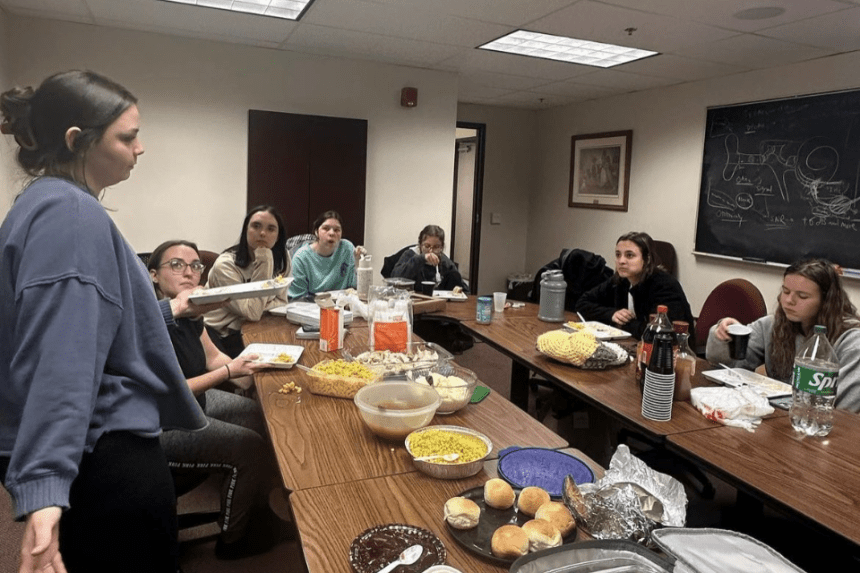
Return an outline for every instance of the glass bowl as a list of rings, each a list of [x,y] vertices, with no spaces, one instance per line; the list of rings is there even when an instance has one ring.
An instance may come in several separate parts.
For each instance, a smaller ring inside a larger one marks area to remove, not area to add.
[[[429,425],[442,401],[437,392],[428,386],[406,381],[382,381],[362,387],[355,395],[354,400],[363,420],[372,432],[385,439],[394,440],[401,440],[414,431]]]
[[[429,373],[413,377],[417,382],[424,386],[424,381],[429,377],[434,380],[433,387],[443,401],[436,412],[440,414],[450,414],[458,411],[467,405],[470,401],[478,381],[477,375],[471,370],[452,363],[445,363],[430,369]]]

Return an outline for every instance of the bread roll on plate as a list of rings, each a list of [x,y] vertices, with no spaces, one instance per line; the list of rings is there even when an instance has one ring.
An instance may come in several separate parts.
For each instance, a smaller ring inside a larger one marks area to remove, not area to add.
[[[480,508],[473,500],[462,497],[453,497],[446,501],[443,511],[445,520],[454,528],[463,530],[468,529],[472,529],[478,525],[480,516]]]
[[[498,528],[494,533],[491,540],[491,552],[498,557],[505,559],[515,559],[529,552],[529,539],[527,533],[521,528],[515,525],[505,525]]]
[[[575,530],[576,524],[572,515],[568,509],[563,503],[551,501],[540,506],[535,515],[535,519],[542,519],[548,521],[558,529],[563,538]]]
[[[551,501],[550,496],[544,489],[534,486],[527,486],[520,493],[517,502],[518,511],[526,515],[533,517],[540,506],[547,502]]]
[[[512,507],[516,499],[516,495],[512,487],[505,481],[499,478],[493,478],[484,483],[484,499],[486,504],[491,507],[497,509],[508,509]]]
[[[527,534],[529,541],[529,551],[533,552],[552,547],[561,546],[562,540],[560,532],[552,523],[543,519],[534,519],[523,524],[522,528]]]

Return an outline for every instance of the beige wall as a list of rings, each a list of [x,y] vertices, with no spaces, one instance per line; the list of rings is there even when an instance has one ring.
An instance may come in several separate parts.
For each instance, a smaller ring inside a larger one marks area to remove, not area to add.
[[[678,253],[680,279],[696,315],[712,288],[727,278],[744,277],[758,286],[772,311],[781,281],[782,269],[697,257],[692,254],[694,241],[707,107],[849,88],[860,87],[860,54],[854,53],[771,70],[737,75],[719,79],[654,90],[541,112],[538,127],[539,139],[536,172],[541,176],[530,203],[528,230],[527,268],[532,271],[557,254],[560,246],[580,247],[601,254],[612,264],[614,260],[614,245],[618,236],[630,230],[646,231],[655,238],[673,243]],[[567,207],[571,135],[633,129],[629,209],[627,213]],[[854,304],[860,303],[860,289],[856,280],[846,279]]]
[[[142,137],[146,150],[129,180],[108,191],[103,201],[129,242],[139,251],[150,250],[163,240],[180,236],[197,241],[203,249],[221,250],[236,241],[246,208],[247,110],[256,109],[368,119],[366,245],[374,256],[374,268],[380,269],[383,257],[408,243],[427,220],[450,221],[457,84],[453,74],[342,59],[309,56],[273,50],[59,22],[9,16],[7,32],[17,49],[9,57],[8,83],[34,84],[52,72],[79,66],[99,71],[127,86],[141,100]],[[410,110],[399,105],[399,91],[406,85],[420,89],[419,107]],[[421,221],[411,222],[410,213],[421,213]]]
[[[479,293],[483,294],[506,289],[506,277],[511,273],[533,271],[526,263],[526,238],[529,232],[530,194],[537,190],[534,166],[537,159],[537,112],[497,107],[462,104],[458,107],[457,120],[467,122],[482,123],[486,125],[486,136],[479,272]],[[500,213],[501,225],[490,225],[490,213]]]

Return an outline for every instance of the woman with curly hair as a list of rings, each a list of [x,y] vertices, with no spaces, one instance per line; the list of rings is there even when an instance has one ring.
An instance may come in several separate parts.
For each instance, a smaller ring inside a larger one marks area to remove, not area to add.
[[[739,321],[730,317],[724,318],[711,328],[706,349],[707,359],[712,362],[720,362],[751,370],[763,364],[769,377],[790,383],[794,358],[798,348],[810,337],[816,324],[827,327],[827,337],[836,352],[840,366],[835,407],[860,412],[860,317],[842,285],[840,276],[833,264],[823,259],[810,259],[796,262],[786,268],[775,314],[760,318],[748,326],[752,328],[746,358],[734,361],[729,358],[727,327]]]

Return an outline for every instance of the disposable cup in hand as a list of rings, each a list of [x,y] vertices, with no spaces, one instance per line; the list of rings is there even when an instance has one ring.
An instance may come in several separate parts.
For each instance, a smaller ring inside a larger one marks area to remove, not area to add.
[[[503,312],[505,306],[507,293],[505,292],[494,292],[493,294],[494,312]]]
[[[746,357],[747,350],[751,329],[750,327],[738,323],[727,326],[727,331],[731,337],[729,344],[730,357],[734,360],[740,360]]]

